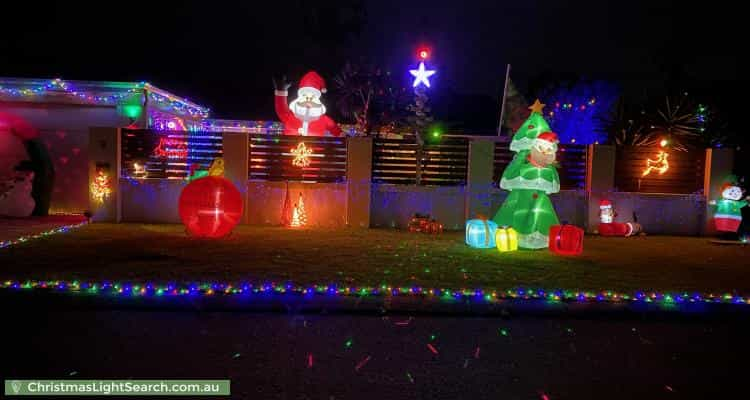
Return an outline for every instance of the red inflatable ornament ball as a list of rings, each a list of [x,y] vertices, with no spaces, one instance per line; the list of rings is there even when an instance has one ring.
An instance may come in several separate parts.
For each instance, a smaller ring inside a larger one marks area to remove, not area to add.
[[[218,238],[228,235],[239,221],[242,215],[243,207],[241,194],[231,182],[223,177],[209,176],[192,181],[182,190],[179,200],[179,213],[183,223],[190,234],[197,237]]]

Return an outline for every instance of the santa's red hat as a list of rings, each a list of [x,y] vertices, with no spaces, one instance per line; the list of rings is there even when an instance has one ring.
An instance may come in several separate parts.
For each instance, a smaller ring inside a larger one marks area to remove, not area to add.
[[[600,200],[599,208],[602,209],[607,209],[612,208],[612,202],[606,199],[601,199],[603,200]]]
[[[300,95],[306,93],[313,93],[316,97],[320,97],[322,93],[326,93],[326,87],[324,79],[315,71],[309,71],[300,80],[298,92]]]
[[[554,132],[548,131],[542,133],[535,138],[534,142],[534,146],[554,146],[555,152],[559,141],[557,136]]]
[[[548,142],[553,144],[555,143],[559,143],[559,140],[557,134],[553,132],[549,131],[540,134],[536,139],[537,140]]]

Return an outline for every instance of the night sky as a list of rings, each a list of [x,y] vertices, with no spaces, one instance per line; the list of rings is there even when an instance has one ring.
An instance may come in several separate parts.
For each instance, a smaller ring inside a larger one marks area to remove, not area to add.
[[[746,35],[743,15],[713,1],[691,5],[684,1],[632,1],[611,3],[604,1],[366,1],[314,2],[289,0],[272,2],[175,2],[172,6],[154,0],[87,4],[71,1],[42,6],[35,2],[4,4],[0,35],[0,76],[61,77],[65,79],[146,81],[212,108],[215,117],[254,119],[273,118],[271,76],[285,74],[294,82],[308,69],[316,69],[329,81],[347,60],[367,59],[401,76],[408,85],[407,69],[414,66],[416,46],[427,43],[434,50],[430,64],[438,69],[433,90],[471,96],[492,111],[501,95],[506,62],[513,65],[511,78],[530,97],[534,89],[547,81],[573,76],[608,79],[620,83],[627,92],[694,89],[718,98],[734,108],[747,85],[747,76],[742,76],[740,43]]]

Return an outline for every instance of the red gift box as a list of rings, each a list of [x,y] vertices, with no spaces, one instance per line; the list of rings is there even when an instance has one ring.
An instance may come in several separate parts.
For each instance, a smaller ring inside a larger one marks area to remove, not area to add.
[[[584,232],[581,228],[571,225],[563,224],[565,225],[554,225],[550,227],[548,247],[553,253],[561,255],[581,255],[583,248],[583,242]]]

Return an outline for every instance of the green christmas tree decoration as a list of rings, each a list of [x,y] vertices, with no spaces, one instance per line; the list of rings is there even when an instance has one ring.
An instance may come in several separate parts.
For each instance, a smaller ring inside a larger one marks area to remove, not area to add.
[[[535,249],[546,248],[548,244],[550,226],[560,223],[548,194],[559,192],[560,182],[554,162],[539,162],[534,160],[544,159],[544,153],[548,154],[557,150],[558,139],[542,116],[543,105],[537,100],[530,108],[531,114],[514,135],[510,148],[517,154],[504,171],[500,183],[500,187],[511,192],[492,220],[499,226],[511,226],[518,232],[520,248]]]

